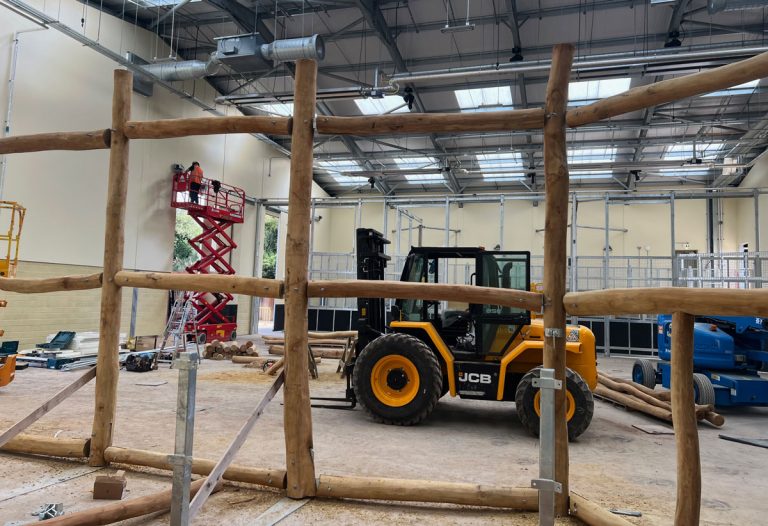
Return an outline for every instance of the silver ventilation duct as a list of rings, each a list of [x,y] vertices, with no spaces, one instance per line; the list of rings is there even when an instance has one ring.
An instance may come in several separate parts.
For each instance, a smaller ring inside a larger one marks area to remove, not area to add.
[[[768,0],[708,0],[707,5],[709,14],[713,14],[724,11],[733,11],[754,8],[762,8],[768,6]]]
[[[187,60],[189,61],[170,62],[166,62],[146,65],[142,66],[145,71],[165,81],[179,81],[195,79],[199,79],[217,73],[220,67],[219,63],[212,60],[206,62],[198,60]]]
[[[325,48],[323,38],[319,35],[314,35],[309,37],[280,40],[273,41],[272,43],[261,45],[260,50],[263,57],[267,60],[271,60],[275,62],[280,62],[293,61],[303,59],[323,60],[325,55]]]

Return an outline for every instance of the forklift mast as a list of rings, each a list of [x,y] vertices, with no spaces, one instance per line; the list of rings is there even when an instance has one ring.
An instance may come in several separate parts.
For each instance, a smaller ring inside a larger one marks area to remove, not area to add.
[[[391,243],[381,233],[373,229],[365,228],[358,228],[356,232],[357,245],[357,280],[384,280],[386,265],[391,258],[384,253],[385,245]],[[385,332],[386,324],[385,299],[381,298],[358,298],[357,302],[358,312],[358,340],[357,349],[361,350],[371,341]]]

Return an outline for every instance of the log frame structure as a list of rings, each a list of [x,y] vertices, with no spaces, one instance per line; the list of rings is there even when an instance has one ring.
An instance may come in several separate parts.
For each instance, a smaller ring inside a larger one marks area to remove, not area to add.
[[[564,314],[673,313],[672,412],[675,427],[677,460],[676,524],[696,524],[699,518],[701,476],[693,385],[687,380],[692,371],[693,315],[704,312],[725,315],[755,314],[768,315],[768,294],[764,291],[674,289],[674,303],[668,289],[631,289],[565,293],[566,252],[564,247],[568,192],[565,126],[578,126],[650,106],[732,86],[768,75],[768,53],[715,69],[646,86],[566,112],[568,78],[574,48],[561,44],[555,47],[545,109],[506,111],[503,119],[484,114],[480,123],[476,114],[435,115],[366,116],[364,120],[326,117],[315,122],[316,64],[312,61],[298,61],[295,88],[295,111],[293,118],[229,117],[150,122],[130,121],[132,73],[116,69],[111,129],[92,132],[68,132],[0,138],[0,153],[110,148],[103,274],[50,279],[0,280],[0,289],[29,294],[102,288],[99,355],[96,370],[95,411],[91,438],[61,439],[19,434],[0,448],[10,452],[88,459],[93,466],[114,463],[170,469],[166,454],[123,448],[112,445],[119,369],[117,349],[121,289],[125,286],[166,289],[182,284],[192,290],[232,292],[260,297],[284,297],[287,305],[286,335],[285,400],[286,470],[231,466],[222,473],[224,479],[281,488],[291,497],[317,496],[335,498],[402,500],[493,506],[522,510],[536,510],[537,493],[533,490],[428,481],[315,475],[308,390],[306,311],[308,297],[365,295],[369,283],[309,282],[306,273],[312,167],[312,140],[315,129],[340,134],[374,135],[381,133],[440,132],[445,125],[452,131],[502,131],[527,126],[544,130],[547,195],[545,247],[545,286],[543,295],[508,291],[504,302],[544,311],[545,325],[554,338],[545,354],[545,365],[563,373],[564,352],[556,330],[564,327]],[[129,174],[128,149],[131,137],[152,139],[220,133],[244,133],[257,131],[293,136],[287,256],[288,275],[285,281],[241,277],[187,276],[123,271],[125,199]],[[630,524],[573,492],[565,491],[556,511],[569,513],[589,524]],[[457,299],[478,294],[479,287],[467,286],[450,289],[415,283],[403,284],[402,292],[412,297],[440,299],[451,293]],[[559,440],[556,479],[568,487],[567,441]],[[206,475],[215,469],[216,461],[193,459],[193,472]],[[566,426],[562,409],[557,411],[559,437]],[[20,433],[25,425],[16,425],[13,433]]]

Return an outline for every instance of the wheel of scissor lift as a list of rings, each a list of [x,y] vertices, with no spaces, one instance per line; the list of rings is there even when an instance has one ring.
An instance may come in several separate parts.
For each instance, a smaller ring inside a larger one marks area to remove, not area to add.
[[[207,336],[206,333],[202,332],[197,334],[197,343],[201,345],[205,344],[207,340]]]
[[[710,378],[703,374],[699,373],[694,373],[693,377],[694,389],[694,395],[695,403],[699,405],[715,405],[715,390]]]
[[[594,411],[594,400],[589,386],[577,372],[567,368],[566,373],[566,392],[567,406],[566,415],[569,440],[574,440],[584,432],[590,425]],[[539,436],[540,416],[541,411],[540,402],[541,395],[538,387],[533,387],[533,380],[540,377],[540,366],[531,370],[523,376],[518,385],[515,398],[517,414],[524,427],[534,436]]]
[[[237,334],[236,330],[233,330],[230,335],[230,340],[228,341],[236,341],[237,335]]]
[[[656,369],[653,361],[645,359],[639,359],[634,362],[632,373],[632,378],[633,382],[640,384],[648,388],[653,389],[656,384]]]
[[[435,407],[443,389],[443,377],[439,363],[434,353],[424,342],[410,335],[393,333],[381,336],[367,345],[357,357],[353,372],[353,382],[356,398],[363,408],[375,421],[392,425],[414,425],[428,417]]]

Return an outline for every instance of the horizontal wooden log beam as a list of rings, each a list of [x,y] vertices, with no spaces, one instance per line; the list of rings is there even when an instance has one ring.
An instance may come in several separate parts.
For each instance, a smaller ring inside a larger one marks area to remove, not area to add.
[[[515,130],[542,129],[544,125],[544,109],[526,109],[509,111],[468,113],[410,113],[352,117],[318,116],[316,120],[317,131],[321,134],[366,136],[415,133],[496,132]]]
[[[754,57],[709,70],[634,88],[614,96],[603,99],[595,103],[569,110],[566,117],[567,125],[571,127],[581,126],[642,109],[724,89],[768,76],[768,53],[763,53]]]
[[[684,312],[701,315],[759,316],[764,317],[768,316],[768,289],[741,290],[733,289],[703,289],[672,287],[654,288],[615,289],[568,293],[564,300],[566,311],[570,314],[583,316],[608,315],[668,314],[676,312]]]
[[[317,497],[396,501],[446,503],[463,505],[495,507],[529,511],[538,510],[538,491],[530,488],[518,488],[426,480],[413,480],[355,476],[337,476],[321,475],[318,482]]]
[[[136,449],[111,446],[105,449],[105,459],[110,463],[116,463],[139,466],[150,467],[163,470],[172,471],[173,467],[169,462],[169,455],[155,452]],[[255,484],[282,489],[286,487],[286,470],[249,467],[233,464],[224,471],[223,478],[230,481]],[[199,458],[192,458],[192,473],[208,476],[216,465],[216,461]]]
[[[0,278],[0,290],[19,293],[44,293],[64,291],[85,290],[99,288],[102,286],[102,273],[97,274],[64,276],[59,278],[31,279],[19,279],[15,278],[11,279]]]
[[[589,526],[632,526],[632,523],[618,515],[614,514],[581,496],[572,492],[570,494],[570,514],[579,519]]]
[[[115,283],[124,287],[133,287],[166,290],[184,290],[208,292],[219,292],[271,298],[281,298],[283,294],[283,282],[279,280],[238,276],[232,275],[170,273],[120,271],[115,276]]]
[[[171,119],[151,121],[128,121],[125,126],[124,133],[130,139],[159,139],[203,135],[241,133],[260,133],[274,135],[291,135],[292,119],[288,117],[264,116],[229,116],[227,117],[212,117]]]
[[[13,136],[0,138],[0,155],[19,153],[59,150],[67,150],[76,151],[100,149],[108,149],[110,145],[111,129],[82,132],[60,132]]]
[[[158,493],[103,505],[80,511],[66,513],[65,515],[46,520],[48,526],[102,526],[154,513],[170,510],[172,499],[172,488]],[[203,479],[190,482],[190,496],[197,494],[204,483]]]
[[[90,450],[90,439],[46,437],[23,433],[17,435],[0,448],[4,452],[72,458],[85,458],[89,456]]]
[[[403,299],[418,299],[442,301],[452,301],[506,306],[520,308],[537,312],[541,311],[543,304],[543,296],[538,293],[507,289],[462,285],[366,280],[336,280],[332,281],[310,281],[308,287],[308,297],[357,297],[374,298],[383,297]]]

